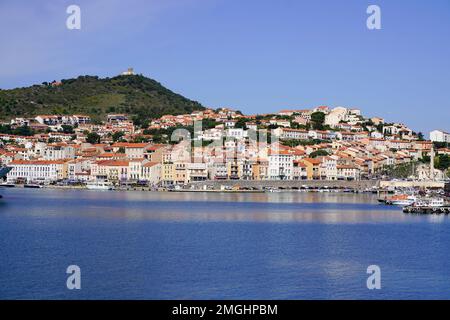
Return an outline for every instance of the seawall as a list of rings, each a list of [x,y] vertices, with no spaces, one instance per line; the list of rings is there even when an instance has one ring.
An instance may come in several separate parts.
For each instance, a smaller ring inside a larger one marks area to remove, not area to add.
[[[209,188],[207,189],[221,189],[221,187],[230,188],[238,188],[261,189],[265,188],[284,189],[295,189],[304,187],[313,188],[325,188],[323,187],[333,188],[350,189],[361,190],[368,189],[379,186],[379,180],[346,181],[338,180],[339,181],[316,180],[272,180],[263,180],[259,181],[251,180],[223,180],[217,181],[210,181],[192,182],[189,184],[197,189]]]

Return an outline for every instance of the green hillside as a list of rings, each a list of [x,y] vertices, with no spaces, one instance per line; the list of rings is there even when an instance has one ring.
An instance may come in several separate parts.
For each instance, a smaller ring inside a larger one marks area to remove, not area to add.
[[[29,117],[41,114],[72,114],[81,113],[90,115],[93,119],[102,120],[107,113],[125,113],[133,115],[135,119],[150,119],[166,114],[176,114],[189,113],[195,110],[204,109],[200,103],[188,99],[164,87],[156,81],[140,75],[128,75],[102,79],[95,76],[81,76],[75,79],[67,79],[61,80],[62,84],[55,86],[45,83],[29,87],[6,90],[0,90],[0,119],[5,120],[15,117]]]

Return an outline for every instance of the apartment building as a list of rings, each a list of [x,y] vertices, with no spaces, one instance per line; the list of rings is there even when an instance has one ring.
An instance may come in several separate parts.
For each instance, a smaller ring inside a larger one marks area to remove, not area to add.
[[[269,179],[274,180],[292,180],[293,174],[293,155],[289,151],[285,150],[270,150],[268,156],[269,165],[268,169]]]
[[[445,132],[440,130],[435,130],[430,132],[430,140],[434,142],[450,142],[450,133]]]
[[[62,180],[67,178],[67,162],[62,160],[14,160],[9,163],[9,165],[12,169],[7,176],[7,181],[10,183],[15,183],[19,182],[26,183],[49,183],[55,181]]]

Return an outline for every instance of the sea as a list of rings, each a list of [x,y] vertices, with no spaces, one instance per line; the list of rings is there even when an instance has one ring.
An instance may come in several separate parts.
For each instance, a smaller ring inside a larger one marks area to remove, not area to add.
[[[401,208],[378,203],[376,194],[290,192],[246,193],[111,191],[1,188],[0,211],[0,299],[303,299],[450,299],[450,217],[442,215],[409,215],[402,212]]]

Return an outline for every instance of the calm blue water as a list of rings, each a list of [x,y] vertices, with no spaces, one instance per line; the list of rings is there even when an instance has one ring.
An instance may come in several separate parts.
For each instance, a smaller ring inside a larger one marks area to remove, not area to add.
[[[450,298],[450,217],[404,215],[399,209],[378,204],[374,195],[289,193],[247,194],[109,192],[99,191],[0,189],[4,198],[0,200],[0,298],[7,299],[309,299],[401,299]],[[66,267],[72,263],[81,267],[83,289],[70,291],[66,287]],[[368,290],[366,286],[366,268],[373,264],[380,265],[382,290]]]

